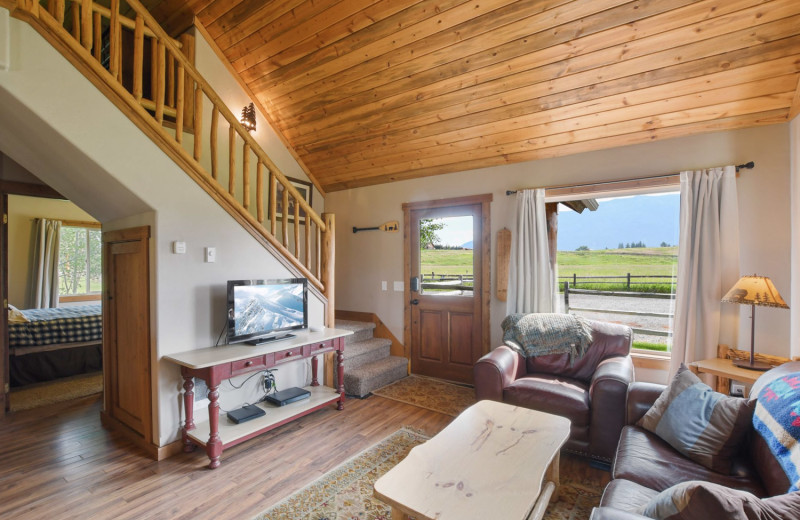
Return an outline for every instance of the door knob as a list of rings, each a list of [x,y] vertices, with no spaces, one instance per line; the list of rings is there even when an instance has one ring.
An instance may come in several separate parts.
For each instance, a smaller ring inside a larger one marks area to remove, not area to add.
[[[417,305],[419,304],[419,300],[418,299],[414,299],[409,302],[413,305]]]

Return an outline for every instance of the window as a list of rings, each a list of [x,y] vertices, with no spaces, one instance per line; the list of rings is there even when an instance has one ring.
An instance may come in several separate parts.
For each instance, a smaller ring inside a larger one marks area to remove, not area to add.
[[[101,261],[102,245],[101,230],[93,227],[73,226],[64,225],[61,229],[59,248],[59,296],[66,301],[94,300],[98,299],[102,288],[102,265]]]
[[[561,301],[568,312],[588,318],[630,325],[634,333],[633,350],[643,353],[668,355],[671,350],[677,266],[680,197],[677,191],[665,192],[657,193],[620,193],[608,198],[590,198],[595,194],[587,194],[584,200],[563,201],[559,206],[558,225],[558,276]]]
[[[473,297],[474,278],[473,231],[473,215],[424,219],[420,220],[420,260],[421,294],[437,296],[462,296]]]

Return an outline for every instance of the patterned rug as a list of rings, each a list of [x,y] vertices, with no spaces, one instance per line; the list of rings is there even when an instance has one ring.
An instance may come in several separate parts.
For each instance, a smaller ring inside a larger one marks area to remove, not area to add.
[[[413,447],[425,441],[428,437],[409,428],[404,428],[395,433],[324,475],[322,477],[256,517],[256,520],[391,520],[391,508],[372,496],[374,482],[404,458]],[[548,507],[544,520],[585,520],[589,518],[593,506],[599,504],[603,484],[599,479],[571,474],[571,468],[583,467],[587,462],[579,461],[579,467],[567,456],[562,455],[560,500]]]
[[[11,411],[18,411],[30,409],[78,398],[89,396],[103,391],[103,376],[101,372],[84,374],[47,382],[34,384],[12,389],[9,395],[9,405]]]
[[[421,376],[412,375],[374,391],[373,394],[386,398],[453,416],[457,415],[476,402],[474,390],[470,387],[444,382],[439,380]]]

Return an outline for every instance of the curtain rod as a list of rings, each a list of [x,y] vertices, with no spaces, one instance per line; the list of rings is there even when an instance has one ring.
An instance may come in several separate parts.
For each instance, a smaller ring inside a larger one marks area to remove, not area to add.
[[[666,178],[674,176],[679,174],[671,173],[673,174],[658,175],[654,176],[631,179],[618,180],[592,183],[552,186],[545,188],[548,189],[553,189],[574,188],[599,186],[623,182],[644,180]],[[756,164],[752,161],[735,166],[737,172],[742,169],[753,169]],[[511,195],[516,193],[520,190],[506,190],[506,196]]]

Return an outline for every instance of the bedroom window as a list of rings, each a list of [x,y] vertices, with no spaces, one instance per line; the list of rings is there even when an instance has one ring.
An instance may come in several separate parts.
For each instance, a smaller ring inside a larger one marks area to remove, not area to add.
[[[101,230],[99,228],[62,225],[59,246],[59,292],[61,301],[75,301],[99,299],[102,286],[102,264],[101,260],[102,244]]]

